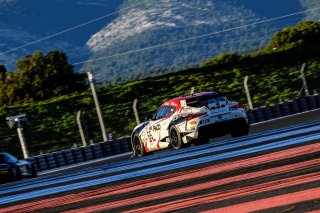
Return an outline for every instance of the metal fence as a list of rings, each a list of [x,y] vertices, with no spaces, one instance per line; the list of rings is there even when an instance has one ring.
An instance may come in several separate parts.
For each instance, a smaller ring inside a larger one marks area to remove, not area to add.
[[[277,104],[268,106],[267,107],[252,109],[254,110],[249,110],[246,112],[248,117],[249,121],[251,124],[277,118],[295,114],[311,110],[320,108],[320,95],[311,95],[313,96],[309,96],[298,98],[298,99],[287,102]]]

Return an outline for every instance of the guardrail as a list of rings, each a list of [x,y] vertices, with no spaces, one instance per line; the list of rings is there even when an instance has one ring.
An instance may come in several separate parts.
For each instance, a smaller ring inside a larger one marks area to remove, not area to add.
[[[261,108],[258,108],[251,110],[246,111],[249,121],[251,124],[269,120],[282,117],[299,113],[304,112],[311,110],[320,108],[320,95],[311,95],[313,96],[308,96],[299,98],[291,101],[273,105]]]
[[[113,141],[103,142],[83,147],[71,149],[50,153],[29,158],[28,160],[33,161],[36,167],[37,171],[43,171],[79,163],[91,160],[115,155],[132,151],[130,137],[127,137]],[[311,110],[320,108],[320,95],[314,95],[310,96],[304,97],[291,101],[273,105],[261,108],[257,108],[252,110],[248,110],[247,114],[249,121],[251,124],[295,114]]]
[[[61,167],[75,164],[95,159],[111,156],[132,151],[131,143],[130,141],[130,137],[126,137],[121,139],[113,141],[102,142],[87,146],[50,153],[45,154],[29,158],[28,160],[33,162],[38,172],[39,171],[43,171]]]

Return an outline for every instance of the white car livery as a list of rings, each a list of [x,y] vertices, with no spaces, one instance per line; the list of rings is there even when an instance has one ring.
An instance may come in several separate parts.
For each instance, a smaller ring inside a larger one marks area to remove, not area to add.
[[[171,147],[175,149],[180,149],[185,145],[191,143],[205,143],[209,142],[209,138],[230,134],[234,137],[246,135],[249,133],[249,124],[247,116],[243,108],[243,104],[237,102],[229,101],[224,94],[220,93],[207,92],[203,92],[189,96],[176,98],[163,103],[149,120],[137,126],[133,131],[131,137],[131,142],[134,154],[139,157],[151,152]]]

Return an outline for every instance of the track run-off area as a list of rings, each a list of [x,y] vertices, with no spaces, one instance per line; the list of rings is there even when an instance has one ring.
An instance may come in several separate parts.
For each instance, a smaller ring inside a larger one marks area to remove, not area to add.
[[[252,126],[251,132],[248,136],[236,138],[222,138],[203,145],[187,147],[179,150],[166,150],[140,158],[126,156],[118,159],[111,159],[88,165],[62,171],[45,174],[33,179],[27,179],[0,185],[0,212],[149,212],[263,212],[320,212],[320,110],[315,111],[259,124]]]

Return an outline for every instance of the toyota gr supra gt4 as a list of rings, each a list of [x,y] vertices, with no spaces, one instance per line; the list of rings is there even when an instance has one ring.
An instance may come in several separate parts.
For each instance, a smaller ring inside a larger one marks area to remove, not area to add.
[[[186,145],[191,143],[200,144],[209,142],[209,138],[217,137],[230,134],[234,137],[243,136],[248,134],[250,125],[244,109],[244,105],[227,99],[226,93],[203,92],[188,96],[175,98],[164,103],[160,106],[151,118],[138,126],[132,131],[131,142],[134,154],[139,157],[151,152],[171,147],[174,149],[179,149]]]
[[[37,172],[34,166],[31,162],[24,160],[19,160],[15,157],[8,153],[4,152],[0,152],[0,181],[3,182],[18,180],[22,179],[24,177],[35,177],[37,176]]]

